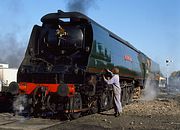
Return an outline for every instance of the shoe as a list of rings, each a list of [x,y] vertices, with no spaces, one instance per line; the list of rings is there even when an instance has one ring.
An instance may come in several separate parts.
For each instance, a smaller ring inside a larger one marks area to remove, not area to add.
[[[116,117],[120,116],[120,114],[121,113],[117,112],[113,115]]]

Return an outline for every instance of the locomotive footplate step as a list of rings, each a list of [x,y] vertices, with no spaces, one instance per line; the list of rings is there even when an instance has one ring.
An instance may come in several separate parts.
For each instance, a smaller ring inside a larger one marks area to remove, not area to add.
[[[25,130],[41,130],[58,124],[62,123],[61,121],[57,120],[46,119],[34,118],[26,118],[19,116],[14,116],[11,114],[4,113],[6,114],[0,113],[0,129],[4,129]]]

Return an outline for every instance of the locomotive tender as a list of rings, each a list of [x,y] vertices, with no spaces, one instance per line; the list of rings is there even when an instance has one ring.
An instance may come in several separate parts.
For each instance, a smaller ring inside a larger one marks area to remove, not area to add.
[[[27,96],[28,102],[28,110],[30,113],[35,115],[50,111],[55,114],[62,112],[69,114],[72,118],[76,118],[80,116],[81,112],[86,111],[93,113],[111,108],[113,107],[112,86],[108,85],[103,82],[101,74],[104,74],[104,69],[111,69],[115,67],[119,68],[120,72],[119,74],[122,88],[122,103],[124,104],[129,103],[133,96],[134,89],[138,87],[144,88],[145,82],[150,73],[156,77],[160,72],[158,64],[154,62],[144,54],[138,50],[129,43],[95,22],[83,14],[76,12],[63,12],[59,10],[57,13],[51,13],[46,15],[41,18],[42,26],[34,25],[25,56],[18,70],[17,79],[17,84],[10,85],[10,88],[14,87],[18,88],[18,94]],[[14,91],[16,89],[10,89]]]

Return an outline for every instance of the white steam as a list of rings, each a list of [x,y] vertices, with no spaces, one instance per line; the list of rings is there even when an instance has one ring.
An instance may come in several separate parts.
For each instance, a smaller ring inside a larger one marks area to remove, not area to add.
[[[27,106],[27,97],[24,95],[18,95],[14,102],[13,103],[13,110],[17,116],[18,115],[19,115],[23,114],[23,112]]]
[[[158,84],[154,83],[156,82],[151,79],[153,79],[153,75],[152,75],[148,76],[148,77],[145,83],[145,88],[141,99],[144,100],[148,101],[153,100],[157,97],[158,93]]]

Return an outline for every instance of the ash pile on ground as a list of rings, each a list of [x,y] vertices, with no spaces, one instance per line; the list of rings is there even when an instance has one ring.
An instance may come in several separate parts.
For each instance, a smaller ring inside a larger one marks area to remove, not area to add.
[[[178,114],[180,114],[180,109],[176,109],[180,106],[179,105],[178,97],[180,101],[180,94],[179,96],[172,98],[173,97],[169,98],[158,98],[152,101],[136,101],[131,104],[124,107],[124,114],[133,115],[140,115],[138,116],[144,115],[145,117],[145,115],[149,116],[154,115],[158,115],[169,116],[167,115],[176,116]]]
[[[119,117],[114,117],[113,114],[114,113],[113,109],[106,111],[102,112],[102,113],[85,116],[83,116],[78,119],[70,121],[65,122],[65,123],[48,128],[48,130],[54,129],[71,130],[69,129],[88,130],[140,130],[145,130],[143,129],[150,130],[180,130],[180,94],[170,94],[166,92],[161,91],[157,98],[151,101],[137,100],[134,101],[130,104],[125,106],[124,105],[123,112]]]

